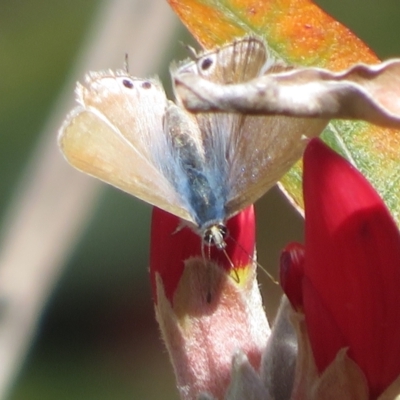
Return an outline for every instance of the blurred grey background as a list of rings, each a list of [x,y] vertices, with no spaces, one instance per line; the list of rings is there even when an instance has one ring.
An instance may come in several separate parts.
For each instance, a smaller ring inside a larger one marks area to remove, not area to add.
[[[155,322],[148,277],[148,242],[151,207],[123,193],[103,185],[91,206],[92,214],[88,224],[76,238],[76,245],[65,261],[65,266],[42,314],[38,330],[26,359],[11,391],[10,399],[73,400],[178,399],[173,374]],[[87,38],[94,20],[103,4],[98,0],[0,0],[0,213],[2,224],[7,223],[15,197],[29,178],[28,166],[43,130],[66,83]],[[318,0],[319,5],[350,28],[382,58],[400,55],[400,2],[395,0]],[[302,240],[302,221],[276,189],[257,204],[258,220],[258,251],[260,263],[275,274],[280,250],[289,241]],[[170,47],[163,45],[161,67],[148,73],[159,73],[165,82],[168,78],[168,65],[173,58],[185,58],[185,53],[178,41],[192,43],[184,28],[176,22],[177,30],[171,37]],[[260,270],[263,291],[270,301],[267,305],[268,314],[272,319],[279,296],[279,290],[266,280]],[[149,38],[131,37],[145,47],[149,45]],[[135,65],[135,58],[129,58],[130,65]],[[124,50],[119,56],[123,66]],[[56,218],[49,210],[50,218]]]

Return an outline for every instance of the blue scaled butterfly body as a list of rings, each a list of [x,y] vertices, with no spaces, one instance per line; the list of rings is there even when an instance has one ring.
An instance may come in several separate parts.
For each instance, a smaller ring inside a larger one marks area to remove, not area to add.
[[[189,222],[206,241],[224,247],[225,221],[232,216],[261,197],[292,165],[301,155],[305,145],[304,137],[314,136],[316,127],[309,120],[282,116],[258,116],[224,113],[192,114],[184,109],[178,97],[175,103],[168,100],[160,82],[155,79],[139,79],[122,72],[91,73],[86,77],[86,85],[78,84],[76,92],[79,105],[69,114],[60,131],[59,142],[62,151],[69,162],[78,169],[171,213]],[[286,68],[270,58],[263,41],[253,37],[240,40],[200,55],[194,60],[180,65],[172,73],[173,78],[185,74],[197,74],[214,82],[225,84],[246,82],[263,74]]]

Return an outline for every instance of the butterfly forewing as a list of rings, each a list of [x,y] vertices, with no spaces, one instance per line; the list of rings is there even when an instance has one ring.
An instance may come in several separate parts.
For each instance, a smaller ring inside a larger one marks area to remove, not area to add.
[[[86,86],[78,85],[77,90],[77,100],[86,108],[93,108],[106,117],[112,126],[119,131],[124,138],[131,144],[142,158],[151,161],[154,156],[154,146],[165,148],[165,137],[162,123],[167,103],[167,98],[160,82],[155,79],[135,79],[122,72],[90,73],[86,78]]]
[[[156,206],[192,222],[192,217],[181,197],[164,173],[163,166],[157,165],[163,152],[165,165],[173,163],[163,128],[163,119],[167,102],[164,91],[157,81],[134,79],[125,75],[118,76],[101,74],[90,75],[87,86],[78,85],[77,92],[78,100],[81,104],[68,116],[60,131],[59,141],[61,149],[69,162],[78,169],[102,180]]]

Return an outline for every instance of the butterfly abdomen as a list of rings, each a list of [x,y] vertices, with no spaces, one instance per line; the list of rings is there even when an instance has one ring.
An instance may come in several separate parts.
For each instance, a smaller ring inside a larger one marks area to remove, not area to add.
[[[222,175],[212,167],[212,163],[208,163],[206,158],[202,136],[195,119],[183,111],[174,104],[170,104],[167,109],[164,124],[164,128],[169,139],[169,150],[175,162],[175,169],[172,183],[183,198],[192,214],[194,222],[200,227],[211,221],[224,219],[224,206],[226,199],[222,194],[223,182]]]

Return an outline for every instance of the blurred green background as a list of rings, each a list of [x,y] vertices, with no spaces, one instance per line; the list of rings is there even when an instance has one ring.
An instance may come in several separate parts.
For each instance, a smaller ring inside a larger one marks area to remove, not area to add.
[[[147,265],[150,207],[117,190],[106,187],[96,205],[95,215],[71,257],[67,262],[61,279],[55,288],[42,317],[38,333],[10,396],[11,400],[40,399],[77,400],[81,399],[112,400],[139,399],[178,399],[173,374],[155,322],[148,277]],[[86,32],[100,4],[99,0],[0,0],[0,208],[3,220],[12,195],[48,116],[71,68]],[[383,58],[400,55],[400,2],[395,0],[319,0],[318,4],[349,27]],[[289,241],[302,239],[301,220],[275,189],[257,204],[258,218],[258,248],[260,263],[273,272],[276,267],[280,249]],[[272,318],[279,292],[262,277],[263,291],[275,297],[267,310]],[[165,59],[165,69],[159,72],[165,77],[170,59]]]

